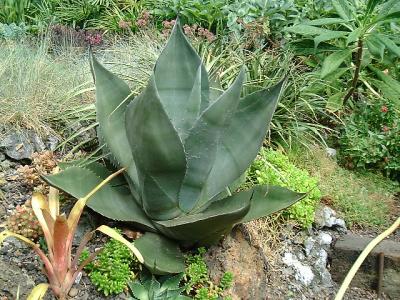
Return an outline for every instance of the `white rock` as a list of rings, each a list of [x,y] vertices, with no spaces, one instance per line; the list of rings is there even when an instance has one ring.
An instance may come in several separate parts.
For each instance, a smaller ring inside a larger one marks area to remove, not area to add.
[[[335,157],[337,153],[336,149],[331,148],[327,147],[329,148],[326,148],[326,152],[328,157]]]
[[[308,237],[305,241],[304,243],[305,251],[305,252],[308,257],[311,253],[314,247],[315,241],[312,237]]]
[[[296,257],[296,256],[291,253],[286,252],[283,258],[283,262],[288,266],[293,268],[295,272],[295,276],[296,280],[300,281],[303,285],[307,286],[311,283],[314,278],[314,274],[309,266],[305,265],[302,264]]]
[[[330,245],[332,242],[332,236],[329,234],[325,232],[320,232],[318,236],[318,241],[321,246],[326,245]]]

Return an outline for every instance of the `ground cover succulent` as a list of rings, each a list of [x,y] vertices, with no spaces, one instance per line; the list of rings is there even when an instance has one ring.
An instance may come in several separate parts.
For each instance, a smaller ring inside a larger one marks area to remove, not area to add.
[[[282,187],[263,185],[235,193],[237,183],[256,156],[261,146],[284,85],[284,81],[271,88],[258,91],[243,98],[239,97],[245,75],[244,69],[225,93],[209,78],[200,58],[187,40],[178,21],[177,21],[165,48],[158,59],[147,87],[135,98],[127,84],[105,68],[92,56],[91,62],[96,88],[96,109],[99,126],[98,135],[100,142],[109,154],[108,158],[116,168],[124,168],[124,175],[114,179],[95,194],[88,206],[97,212],[111,219],[129,222],[147,232],[134,243],[144,257],[144,265],[156,274],[184,272],[184,259],[177,244],[209,244],[218,240],[236,224],[246,222],[275,212],[291,205],[303,197],[303,193],[296,193]],[[98,163],[80,161],[59,165],[64,171],[55,175],[45,176],[46,181],[77,198],[82,197],[111,173],[106,167]]]

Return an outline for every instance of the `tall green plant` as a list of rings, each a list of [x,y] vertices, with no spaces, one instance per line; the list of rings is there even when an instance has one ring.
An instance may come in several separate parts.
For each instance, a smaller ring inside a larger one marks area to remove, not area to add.
[[[313,45],[306,45],[303,40],[301,44],[302,48],[310,46],[314,48],[315,54],[317,50],[331,53],[323,59],[320,75],[324,79],[334,80],[350,72],[352,77],[346,90],[340,90],[331,96],[328,101],[328,107],[332,110],[340,109],[345,102],[353,95],[356,90],[359,80],[361,71],[368,62],[368,57],[373,57],[381,62],[385,57],[389,59],[400,57],[400,48],[397,44],[399,41],[385,28],[386,24],[400,19],[400,3],[396,0],[383,1],[381,0],[369,0],[364,6],[356,7],[350,0],[333,0],[332,2],[335,12],[335,16],[323,18],[307,21],[297,25],[286,28],[288,32],[299,34],[306,37],[308,42],[312,37]],[[334,45],[326,43],[334,41]]]
[[[178,273],[184,270],[183,257],[175,242],[186,244],[207,244],[217,241],[236,224],[249,221],[272,213],[293,204],[304,196],[281,187],[263,185],[247,190],[234,193],[238,182],[259,151],[284,85],[283,81],[271,88],[258,91],[240,99],[240,94],[244,76],[243,69],[227,91],[211,92],[207,73],[200,59],[183,34],[178,21],[166,46],[158,59],[146,88],[136,98],[126,84],[92,58],[92,65],[96,88],[96,107],[99,126],[99,138],[110,153],[109,157],[113,165],[125,168],[125,176],[112,181],[95,195],[89,204],[91,208],[109,218],[131,222],[148,232],[134,243],[144,255],[145,265],[155,273]],[[64,172],[46,177],[47,181],[76,197],[84,194],[110,173],[105,167],[97,163],[82,166],[82,161],[71,165],[62,165]]]
[[[15,23],[19,24],[25,22],[26,17],[25,13],[27,8],[28,8],[31,3],[31,0],[0,0],[0,23],[5,23],[9,24],[11,23]]]

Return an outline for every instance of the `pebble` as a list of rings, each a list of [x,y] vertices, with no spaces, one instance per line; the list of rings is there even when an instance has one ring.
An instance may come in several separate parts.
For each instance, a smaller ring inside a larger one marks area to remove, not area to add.
[[[79,292],[77,288],[73,287],[72,287],[69,292],[68,294],[70,297],[74,297],[78,295],[78,291]]]

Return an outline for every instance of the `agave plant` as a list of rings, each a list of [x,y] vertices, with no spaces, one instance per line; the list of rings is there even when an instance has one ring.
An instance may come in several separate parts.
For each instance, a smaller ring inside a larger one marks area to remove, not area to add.
[[[241,99],[240,95],[245,73],[243,69],[227,91],[211,88],[207,74],[201,60],[183,34],[180,24],[176,23],[167,44],[157,61],[147,87],[135,98],[127,84],[106,69],[93,56],[91,62],[96,88],[96,108],[99,127],[98,138],[109,151],[109,159],[117,167],[126,169],[124,176],[116,179],[99,191],[88,204],[90,208],[111,219],[133,223],[147,232],[134,243],[144,257],[145,265],[154,273],[158,274],[183,272],[184,264],[177,243],[191,244],[195,243],[208,244],[217,241],[236,224],[249,221],[270,214],[287,207],[302,198],[303,194],[296,193],[281,187],[263,185],[235,193],[235,183],[240,179],[256,156],[261,146],[284,85],[283,81],[271,88],[259,91]],[[49,183],[79,198],[111,173],[99,163],[87,164],[79,162],[61,166],[65,171],[45,178]]]

